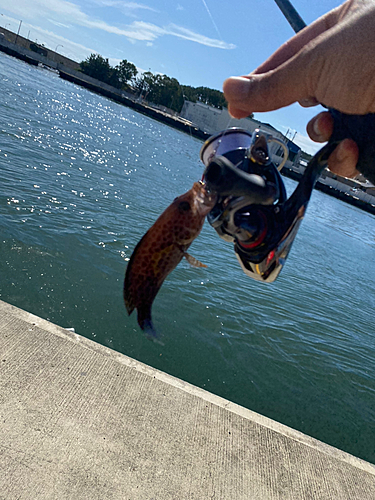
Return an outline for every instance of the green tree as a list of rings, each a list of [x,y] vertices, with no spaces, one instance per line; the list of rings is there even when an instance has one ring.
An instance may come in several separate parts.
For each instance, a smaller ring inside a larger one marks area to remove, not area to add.
[[[104,59],[101,55],[97,54],[92,54],[86,58],[86,60],[81,62],[80,65],[82,72],[92,77],[104,82],[109,82],[113,68],[109,65],[108,59]]]
[[[135,82],[134,86],[140,98],[141,97],[144,99],[148,99],[148,97],[150,93],[154,88],[156,84],[157,77],[152,73],[148,71],[141,74],[141,76],[136,79]]]
[[[208,105],[221,109],[226,106],[226,103],[223,92],[205,87],[198,87],[196,88],[188,86],[181,86],[186,99],[195,102],[201,102]]]
[[[171,109],[177,112],[180,112],[182,108],[184,100],[181,86],[175,78],[171,78],[166,75],[155,75],[150,72],[145,72],[138,78],[137,78],[134,85],[137,91],[139,96],[146,100],[155,104],[161,105]]]
[[[129,62],[125,59],[118,64],[115,69],[118,71],[118,76],[122,84],[126,84],[128,82],[132,82],[135,78],[138,73],[136,66],[132,63]]]
[[[92,54],[85,60],[80,63],[81,70],[82,72],[107,84],[120,89],[122,88],[122,83],[119,72],[117,68],[113,68],[109,63],[108,59],[104,59],[101,55],[97,54]]]
[[[149,99],[153,102],[171,109],[177,112],[180,112],[183,104],[183,95],[181,87],[177,79],[168,77],[167,75],[157,75],[155,80],[154,85],[150,91],[150,95]]]
[[[197,102],[197,97],[196,90],[194,87],[182,85],[182,89],[184,98],[189,101],[193,102]]]

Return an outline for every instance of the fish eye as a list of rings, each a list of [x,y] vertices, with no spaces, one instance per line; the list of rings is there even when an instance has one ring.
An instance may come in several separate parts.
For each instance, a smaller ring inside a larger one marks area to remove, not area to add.
[[[185,212],[191,209],[189,202],[185,201],[183,201],[179,203],[178,208],[180,212]]]

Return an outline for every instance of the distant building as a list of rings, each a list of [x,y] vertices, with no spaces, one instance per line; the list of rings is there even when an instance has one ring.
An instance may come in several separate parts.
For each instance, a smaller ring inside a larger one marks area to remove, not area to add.
[[[190,121],[195,126],[207,133],[213,135],[221,131],[231,127],[239,127],[253,133],[255,129],[259,129],[267,136],[272,136],[280,140],[288,146],[289,150],[289,158],[285,165],[289,168],[298,165],[301,151],[299,147],[294,143],[286,138],[283,134],[270,125],[251,118],[235,119],[230,116],[226,108],[218,109],[199,102],[195,103],[189,101],[185,101],[182,109],[180,115],[183,118]],[[283,151],[281,147],[275,143],[270,145],[270,152],[275,163],[281,163]]]
[[[79,63],[69,58],[64,56],[56,51],[62,45],[57,45],[54,51],[40,44],[4,28],[0,27],[0,44],[22,53],[22,48],[47,58],[54,63],[63,65],[68,69],[80,70],[80,66]]]

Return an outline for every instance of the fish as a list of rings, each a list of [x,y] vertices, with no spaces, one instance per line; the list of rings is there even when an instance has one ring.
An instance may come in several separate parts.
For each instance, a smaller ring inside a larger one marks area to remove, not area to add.
[[[200,233],[206,216],[216,203],[216,195],[208,192],[203,182],[195,182],[190,190],[174,199],[171,203],[137,244],[128,263],[125,276],[123,294],[126,307],[129,317],[136,308],[139,327],[153,340],[159,337],[152,324],[151,312],[152,304],[159,290],[167,276],[171,273],[184,257],[194,267],[208,267],[187,253],[187,249]]]

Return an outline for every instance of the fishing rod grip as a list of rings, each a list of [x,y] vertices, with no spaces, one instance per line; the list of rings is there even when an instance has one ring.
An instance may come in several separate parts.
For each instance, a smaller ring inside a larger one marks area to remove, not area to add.
[[[361,173],[371,182],[375,185],[375,113],[371,113],[364,115],[352,115],[346,114],[331,108],[329,111],[334,121],[334,126],[333,133],[329,142],[336,142],[348,138],[353,139],[357,144],[359,152],[358,162],[356,168]]]

